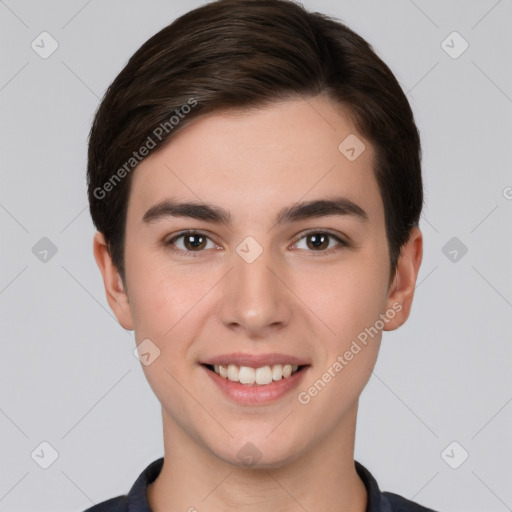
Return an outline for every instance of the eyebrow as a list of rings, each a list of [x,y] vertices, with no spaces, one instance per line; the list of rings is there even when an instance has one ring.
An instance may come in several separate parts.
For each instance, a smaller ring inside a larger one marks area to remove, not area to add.
[[[344,197],[334,197],[298,203],[280,210],[275,219],[275,224],[285,224],[307,219],[334,215],[341,216],[352,216],[364,222],[369,220],[368,214],[356,203]],[[183,217],[206,221],[229,226],[232,219],[229,211],[214,205],[197,202],[178,202],[167,199],[152,206],[143,216],[142,221],[148,224],[165,217]]]

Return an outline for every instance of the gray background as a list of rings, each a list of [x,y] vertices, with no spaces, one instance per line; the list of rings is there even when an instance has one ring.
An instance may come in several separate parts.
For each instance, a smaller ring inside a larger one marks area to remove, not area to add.
[[[152,34],[201,2],[94,0],[50,1],[0,0],[0,174],[0,222],[1,226],[0,309],[2,348],[0,379],[0,511],[79,511],[108,498],[126,493],[145,466],[163,454],[160,408],[133,353],[134,335],[120,327],[109,309],[92,252],[93,227],[88,213],[85,187],[86,137],[98,100],[130,56]],[[307,8],[337,16],[369,41],[395,73],[410,100],[422,136],[426,205],[421,223],[426,247],[411,317],[400,330],[384,334],[379,361],[361,400],[355,456],[373,473],[381,487],[442,511],[512,511],[512,407],[510,322],[512,310],[511,232],[512,206],[511,140],[512,130],[512,0],[428,1],[417,0],[365,1],[304,1]],[[45,60],[30,45],[46,30],[60,46]],[[458,58],[452,57],[464,47],[459,36],[444,39],[456,30],[470,45]],[[52,450],[59,456],[46,470],[40,465],[50,462]],[[50,251],[44,236],[51,240],[58,252]],[[470,455],[456,470],[463,458],[464,450]]]

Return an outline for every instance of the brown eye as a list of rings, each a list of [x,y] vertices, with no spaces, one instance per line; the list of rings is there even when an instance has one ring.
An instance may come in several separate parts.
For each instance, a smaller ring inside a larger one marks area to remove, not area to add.
[[[187,250],[199,250],[204,248],[206,244],[206,236],[199,234],[187,234],[183,235],[184,245]]]
[[[192,231],[188,232],[183,232],[164,243],[168,248],[175,252],[182,254],[198,253],[204,252],[205,249],[215,248],[215,244],[211,241],[209,237],[202,233]]]
[[[349,244],[337,236],[329,232],[317,231],[310,231],[300,238],[299,241],[294,245],[300,249],[304,249],[310,252],[329,253],[332,251],[337,250],[343,247],[349,247]],[[303,240],[306,240],[305,247],[299,247]],[[331,244],[331,240],[338,243]]]
[[[309,248],[316,249],[326,249],[329,245],[329,241],[330,235],[321,233],[319,234],[315,234],[307,235],[306,238],[308,240],[307,244]]]

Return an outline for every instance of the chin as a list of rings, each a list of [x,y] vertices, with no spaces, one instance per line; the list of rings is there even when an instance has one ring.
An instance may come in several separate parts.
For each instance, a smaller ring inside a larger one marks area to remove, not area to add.
[[[212,449],[212,452],[219,458],[229,464],[240,468],[253,469],[269,469],[283,467],[291,463],[300,456],[299,443],[289,436],[280,437],[276,435],[272,440],[272,433],[268,438],[268,432],[257,437],[253,432],[244,437],[239,437],[235,440],[231,439],[224,450]]]

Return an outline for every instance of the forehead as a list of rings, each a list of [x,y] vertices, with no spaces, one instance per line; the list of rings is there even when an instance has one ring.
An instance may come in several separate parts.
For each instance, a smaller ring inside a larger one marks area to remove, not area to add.
[[[201,201],[219,205],[233,211],[235,217],[271,215],[283,205],[333,195],[343,195],[364,207],[370,217],[381,215],[383,208],[373,170],[374,150],[370,143],[359,134],[341,108],[328,99],[318,98],[288,100],[250,111],[237,110],[217,112],[194,120],[163,147],[141,162],[133,175],[127,220],[136,213],[138,217],[149,207],[168,198]]]

